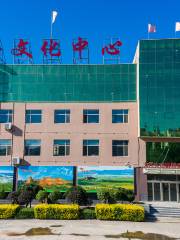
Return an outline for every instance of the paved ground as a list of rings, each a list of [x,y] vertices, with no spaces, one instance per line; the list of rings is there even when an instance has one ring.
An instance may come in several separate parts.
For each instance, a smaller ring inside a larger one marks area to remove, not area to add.
[[[51,240],[99,240],[125,239],[116,236],[127,231],[133,232],[138,231],[142,231],[145,233],[154,233],[161,234],[180,239],[180,219],[178,220],[166,219],[161,220],[163,221],[157,222],[134,223],[132,222],[113,222],[109,221],[87,220],[66,221],[48,220],[0,220],[0,240],[7,240],[23,239],[42,240],[46,239]],[[27,232],[27,235],[33,233],[29,230],[32,228],[48,228],[44,231],[52,231],[52,233],[59,235],[31,236],[20,235],[14,236],[7,236],[10,235],[19,234]],[[153,240],[163,240],[160,238],[153,238]],[[108,237],[104,235],[113,235]]]

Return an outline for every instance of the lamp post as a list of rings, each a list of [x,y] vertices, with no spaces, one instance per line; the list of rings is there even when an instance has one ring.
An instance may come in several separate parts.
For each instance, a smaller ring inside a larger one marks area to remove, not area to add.
[[[73,187],[76,187],[78,185],[77,176],[78,172],[77,174],[77,166],[73,166]]]

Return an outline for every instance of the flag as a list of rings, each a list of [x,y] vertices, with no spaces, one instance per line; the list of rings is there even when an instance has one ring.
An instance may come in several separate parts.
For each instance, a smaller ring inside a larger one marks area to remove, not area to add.
[[[175,32],[180,31],[180,22],[176,22],[175,28]]]
[[[148,33],[155,33],[156,31],[156,26],[151,24],[148,24]]]
[[[56,18],[58,14],[58,12],[56,11],[52,11],[52,25],[54,23]]]

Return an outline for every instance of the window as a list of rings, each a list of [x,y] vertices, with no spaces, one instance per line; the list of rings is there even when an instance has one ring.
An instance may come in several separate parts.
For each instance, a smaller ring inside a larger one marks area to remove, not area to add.
[[[63,110],[55,110],[54,113],[54,123],[70,123],[70,111],[69,109],[65,109]]]
[[[99,110],[83,110],[83,123],[99,123]]]
[[[53,153],[54,156],[66,156],[70,155],[70,140],[65,140],[66,139],[62,140],[54,140]]]
[[[99,140],[83,140],[83,156],[98,156],[99,154]]]
[[[25,155],[28,156],[38,156],[40,155],[41,147],[41,140],[25,140]]]
[[[128,110],[126,109],[121,109],[117,110],[112,110],[112,123],[128,123]]]
[[[10,110],[1,109],[0,112],[0,123],[12,123],[12,118],[13,112],[14,111]]]
[[[12,145],[11,140],[3,139],[1,139],[0,142],[0,156],[6,156],[11,154]]]
[[[42,117],[42,111],[40,110],[26,110],[26,123],[41,123]]]
[[[128,156],[128,141],[126,140],[113,140],[112,143],[112,156]]]

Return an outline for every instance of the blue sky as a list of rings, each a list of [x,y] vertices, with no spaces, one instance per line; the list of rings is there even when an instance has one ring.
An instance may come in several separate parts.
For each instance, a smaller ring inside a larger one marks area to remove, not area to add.
[[[101,49],[103,41],[108,37],[119,37],[123,43],[121,50],[121,62],[124,63],[132,61],[138,40],[147,38],[147,24],[150,23],[156,24],[157,28],[157,33],[150,36],[153,38],[170,38],[174,37],[175,22],[180,20],[180,1],[178,0],[126,0],[50,0],[5,0],[1,1],[0,14],[0,38],[4,45],[6,59],[8,63],[12,63],[12,58],[11,51],[14,38],[25,38],[30,39],[35,63],[42,63],[42,56],[40,49],[42,42],[42,38],[50,38],[50,16],[52,10],[57,10],[59,14],[54,25],[54,37],[60,38],[62,50],[63,63],[72,63],[72,49],[71,45],[72,39],[79,36],[88,38],[90,47],[90,63],[102,63]],[[180,32],[176,35],[180,37]]]

